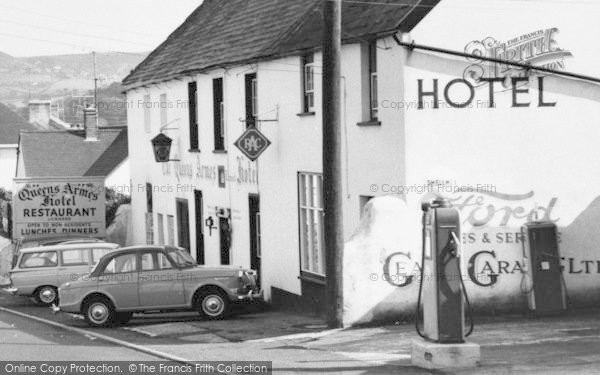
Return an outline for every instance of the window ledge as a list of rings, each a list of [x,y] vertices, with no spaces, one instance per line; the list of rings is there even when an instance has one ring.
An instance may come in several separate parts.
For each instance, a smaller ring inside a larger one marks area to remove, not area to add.
[[[361,122],[357,123],[357,126],[381,126],[381,122],[377,120],[368,120],[370,121]]]
[[[313,273],[302,271],[301,272],[301,273],[299,277],[298,277],[300,280],[310,282],[321,285],[326,285],[326,280],[325,276],[319,275]]]
[[[199,153],[202,151],[199,149],[189,149],[188,152],[191,153]]]
[[[216,154],[227,154],[227,150],[213,150],[213,153]]]
[[[306,112],[298,113],[297,116],[300,117],[305,117],[314,116],[316,113],[313,111],[308,111],[310,112]]]

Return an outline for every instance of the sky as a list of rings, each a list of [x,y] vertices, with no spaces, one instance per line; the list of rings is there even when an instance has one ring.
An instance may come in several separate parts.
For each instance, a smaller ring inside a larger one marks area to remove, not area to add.
[[[97,52],[150,52],[163,41],[201,4],[203,0],[111,0],[95,1],[69,0],[0,0],[0,51],[16,57]]]

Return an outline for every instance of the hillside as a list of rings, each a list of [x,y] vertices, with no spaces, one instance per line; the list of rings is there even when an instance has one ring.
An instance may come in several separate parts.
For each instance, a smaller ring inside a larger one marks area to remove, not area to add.
[[[0,101],[15,103],[17,105],[28,98],[31,87],[31,98],[42,99],[48,99],[69,94],[82,95],[94,87],[94,60],[92,54],[83,54],[29,57],[13,57],[5,53],[0,52]],[[138,64],[145,58],[146,54],[122,53],[96,53],[96,69],[99,87],[105,87],[115,82],[119,82]]]

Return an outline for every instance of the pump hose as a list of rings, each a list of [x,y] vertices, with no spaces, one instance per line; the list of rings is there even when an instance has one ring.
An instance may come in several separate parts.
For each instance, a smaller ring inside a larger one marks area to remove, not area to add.
[[[423,241],[422,258],[420,270],[420,283],[419,287],[417,304],[416,308],[415,327],[417,334],[424,339],[427,340],[429,339],[424,335],[420,329],[419,324],[419,320],[421,312],[421,305],[422,293],[424,272],[425,258],[425,241]],[[425,229],[423,229],[423,234],[425,234]]]
[[[418,299],[416,308],[415,327],[418,335],[427,340],[430,339],[424,335],[420,329],[419,324],[419,320],[421,313],[421,306],[422,292],[424,272],[425,256],[425,241],[423,241],[423,246],[421,267],[420,274],[420,283],[418,295]],[[464,283],[459,261],[457,264],[458,274],[460,275],[460,281],[463,295],[464,295],[468,313],[470,325],[469,331],[465,334],[465,337],[469,337],[473,333],[474,329],[473,312]],[[455,251],[457,251],[457,245],[450,235],[448,243],[442,251],[445,252],[448,250],[448,247],[454,245],[455,247]]]

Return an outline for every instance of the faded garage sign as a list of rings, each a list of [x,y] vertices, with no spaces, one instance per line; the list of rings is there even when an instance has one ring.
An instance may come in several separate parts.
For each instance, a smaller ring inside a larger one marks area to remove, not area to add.
[[[106,237],[104,178],[100,177],[83,178],[39,179],[15,179],[15,188],[13,198],[13,238],[20,238],[25,241],[46,238],[71,236],[78,237]]]

